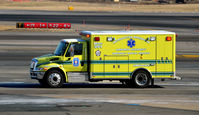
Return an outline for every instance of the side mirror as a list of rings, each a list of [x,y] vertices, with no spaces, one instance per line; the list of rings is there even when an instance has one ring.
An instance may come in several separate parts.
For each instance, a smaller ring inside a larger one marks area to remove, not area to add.
[[[74,50],[74,44],[72,44],[70,48],[70,57],[74,57],[74,52],[75,48]]]

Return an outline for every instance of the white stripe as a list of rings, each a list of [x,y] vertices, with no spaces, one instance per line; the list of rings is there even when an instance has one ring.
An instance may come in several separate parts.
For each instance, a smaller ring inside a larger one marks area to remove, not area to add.
[[[183,84],[178,83],[180,84],[155,84],[158,85],[162,86],[160,85],[167,86],[199,86],[199,83],[195,83],[191,84],[193,83],[186,84],[182,83]]]
[[[0,84],[26,84],[23,82],[0,82]]]
[[[118,100],[108,99],[95,99],[97,98],[93,99],[50,99],[52,98],[44,99],[19,99],[7,98],[7,97],[0,100],[0,105],[13,104],[63,104],[67,103],[82,102],[102,102],[119,103],[129,104],[134,103],[138,104],[151,103],[157,103],[162,104],[169,103],[173,102],[171,103],[199,103],[199,101],[195,100],[134,100],[122,99],[120,100],[116,99]]]

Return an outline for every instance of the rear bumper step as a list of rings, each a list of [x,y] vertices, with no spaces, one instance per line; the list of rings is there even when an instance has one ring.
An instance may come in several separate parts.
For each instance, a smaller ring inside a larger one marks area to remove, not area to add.
[[[178,76],[174,76],[174,77],[170,79],[172,80],[182,80],[182,78]]]

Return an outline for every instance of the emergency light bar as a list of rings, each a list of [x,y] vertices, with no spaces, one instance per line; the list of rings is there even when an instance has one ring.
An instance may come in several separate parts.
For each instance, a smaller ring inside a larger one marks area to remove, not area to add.
[[[88,38],[92,37],[91,36],[90,34],[86,34],[81,32],[80,34],[79,32],[79,35],[84,36]]]
[[[16,23],[16,27],[19,28],[45,28],[60,29],[70,29],[71,28],[71,24],[69,23],[42,23],[38,22],[32,23],[28,22],[26,23]]]

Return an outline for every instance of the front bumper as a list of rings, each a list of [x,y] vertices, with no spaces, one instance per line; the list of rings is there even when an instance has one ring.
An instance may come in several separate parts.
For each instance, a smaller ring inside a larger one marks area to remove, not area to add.
[[[31,79],[43,79],[45,72],[35,71],[30,71],[30,75]]]

